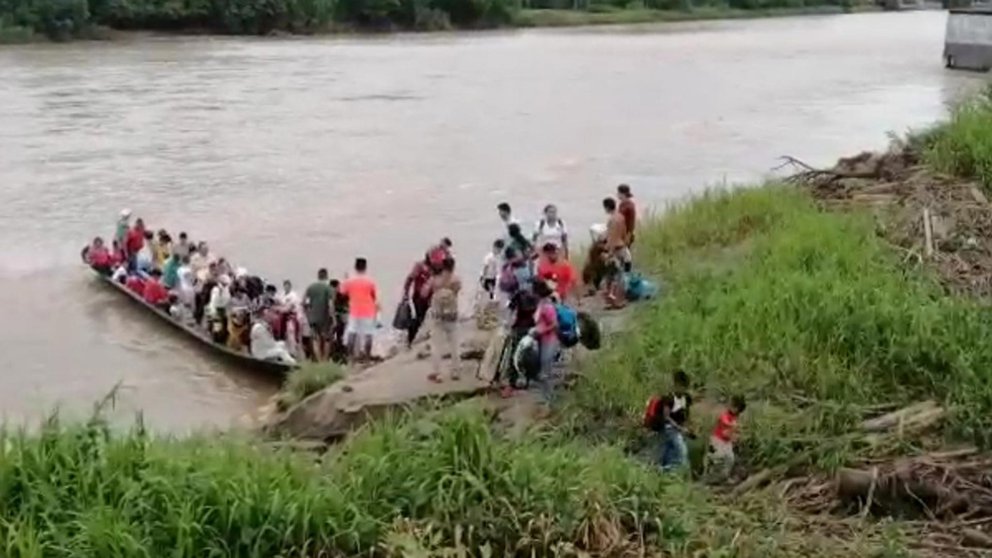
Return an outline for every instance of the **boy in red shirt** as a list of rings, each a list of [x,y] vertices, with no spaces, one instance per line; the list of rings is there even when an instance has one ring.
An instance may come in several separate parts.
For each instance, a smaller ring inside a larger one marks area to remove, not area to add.
[[[742,396],[733,396],[729,408],[722,413],[718,419],[710,438],[706,467],[707,475],[712,482],[722,482],[729,477],[735,461],[734,444],[738,435],[738,419],[746,408],[746,402]]]
[[[157,269],[152,271],[149,278],[144,284],[143,293],[144,300],[148,303],[167,310],[168,300],[169,296],[168,291],[161,282],[161,272]]]

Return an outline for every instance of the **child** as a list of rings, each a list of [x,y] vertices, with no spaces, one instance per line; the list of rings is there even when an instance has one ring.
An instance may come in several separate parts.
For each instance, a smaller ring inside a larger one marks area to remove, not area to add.
[[[497,278],[501,267],[501,260],[505,247],[505,243],[502,239],[498,239],[493,243],[492,250],[484,257],[482,272],[480,278],[480,284],[483,290],[486,294],[489,300],[495,299]]]
[[[746,408],[746,402],[742,396],[733,396],[729,408],[720,415],[710,438],[706,467],[707,474],[712,482],[723,482],[729,477],[735,461],[734,444],[737,438],[737,424],[740,416]]]
[[[689,377],[683,370],[677,370],[673,375],[673,391],[663,397],[653,397],[649,400],[644,419],[645,426],[662,434],[662,442],[660,454],[660,463],[664,471],[671,471],[680,468],[687,462],[688,452],[685,440],[686,436],[693,437],[686,427],[689,417],[689,410],[692,404],[692,396],[688,393],[689,385]]]

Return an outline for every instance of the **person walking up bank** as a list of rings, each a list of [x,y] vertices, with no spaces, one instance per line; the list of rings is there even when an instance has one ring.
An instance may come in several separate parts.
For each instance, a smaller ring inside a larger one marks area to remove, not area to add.
[[[460,363],[458,325],[458,300],[462,285],[460,278],[455,273],[455,261],[449,257],[442,264],[440,272],[431,280],[433,294],[430,311],[431,327],[431,353],[433,364],[433,372],[429,377],[430,381],[441,382],[442,361],[445,354],[450,354],[450,376],[452,380],[458,380]]]
[[[689,419],[689,411],[693,400],[689,392],[689,377],[684,371],[678,370],[673,375],[673,388],[671,392],[662,397],[655,396],[649,400],[644,417],[644,426],[661,434],[662,439],[659,455],[660,465],[664,471],[671,471],[680,468],[687,462],[688,452],[685,437],[691,435],[686,426]]]
[[[368,264],[366,259],[360,257],[355,260],[354,266],[355,276],[346,279],[341,285],[341,294],[348,298],[348,321],[345,332],[347,345],[353,359],[360,361],[370,359],[372,353],[373,337],[376,327],[376,318],[380,308],[378,300],[376,284],[372,278],[367,275]]]

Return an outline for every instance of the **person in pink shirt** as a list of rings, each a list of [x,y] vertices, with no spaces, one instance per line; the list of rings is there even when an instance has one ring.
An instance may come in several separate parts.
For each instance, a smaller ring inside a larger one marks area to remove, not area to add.
[[[554,292],[548,284],[540,279],[534,282],[534,292],[539,301],[535,317],[536,325],[532,333],[539,343],[540,357],[540,370],[538,384],[543,401],[546,405],[550,405],[554,388],[553,383],[553,366],[560,350],[558,334],[558,326],[557,313],[553,299]]]
[[[345,331],[346,343],[352,356],[355,360],[371,359],[373,337],[377,324],[377,315],[379,311],[379,304],[376,285],[373,279],[367,275],[367,260],[363,258],[356,258],[354,267],[355,276],[348,278],[342,283],[340,293],[348,298],[348,321]]]

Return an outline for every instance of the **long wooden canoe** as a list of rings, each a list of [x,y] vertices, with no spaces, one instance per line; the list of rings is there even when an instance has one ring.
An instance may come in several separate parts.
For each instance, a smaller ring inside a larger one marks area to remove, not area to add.
[[[167,313],[146,302],[143,298],[110,278],[93,270],[98,277],[106,284],[124,295],[132,301],[146,309],[176,329],[183,332],[217,355],[225,359],[230,363],[261,372],[283,376],[294,367],[283,363],[258,359],[247,353],[234,351],[223,345],[216,343],[204,332],[175,320]]]

